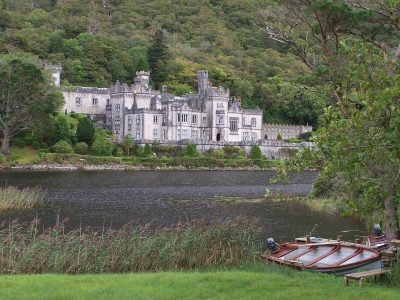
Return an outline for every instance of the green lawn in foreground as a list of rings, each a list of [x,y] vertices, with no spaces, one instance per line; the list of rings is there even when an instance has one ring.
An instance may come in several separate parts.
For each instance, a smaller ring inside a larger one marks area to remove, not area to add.
[[[130,274],[84,275],[8,275],[0,277],[0,299],[90,299],[182,299],[274,299],[359,299],[388,300],[400,298],[400,289],[374,285],[368,280],[363,288],[359,288],[357,281],[351,281],[349,286],[345,287],[343,283],[343,277],[305,272],[270,273],[251,271],[223,271],[221,272],[201,272],[197,273],[173,272]]]

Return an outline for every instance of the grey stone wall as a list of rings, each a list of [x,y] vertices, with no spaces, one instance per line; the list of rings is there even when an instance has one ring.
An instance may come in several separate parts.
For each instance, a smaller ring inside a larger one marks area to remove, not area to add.
[[[188,142],[194,142],[197,146],[197,150],[202,153],[204,153],[210,149],[217,149],[222,148],[225,146],[233,146],[245,150],[246,155],[250,156],[252,149],[253,145],[257,144],[260,148],[262,155],[269,159],[277,159],[282,160],[290,157],[290,149],[296,150],[300,151],[306,147],[314,148],[314,143],[310,142],[296,143],[286,143],[282,141],[276,141],[260,140],[255,143],[254,141],[228,142],[223,142],[209,141],[202,139],[197,140],[183,140],[178,142],[174,141],[155,141],[159,144],[166,145],[178,145],[182,146],[182,149],[185,149]],[[135,142],[138,146],[143,148],[146,143],[152,144],[155,140],[136,140]]]

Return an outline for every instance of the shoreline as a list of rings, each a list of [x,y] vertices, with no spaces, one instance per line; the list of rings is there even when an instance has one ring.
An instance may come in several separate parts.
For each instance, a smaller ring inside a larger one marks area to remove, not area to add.
[[[277,168],[242,167],[192,167],[188,168],[184,166],[166,166],[162,167],[158,166],[153,168],[141,165],[136,166],[123,164],[103,165],[96,165],[74,164],[36,164],[34,165],[28,164],[24,165],[17,165],[13,166],[1,167],[0,170],[19,171],[88,171],[158,171],[162,170],[167,171],[177,170],[181,171],[183,170],[190,171],[266,171],[277,170]]]

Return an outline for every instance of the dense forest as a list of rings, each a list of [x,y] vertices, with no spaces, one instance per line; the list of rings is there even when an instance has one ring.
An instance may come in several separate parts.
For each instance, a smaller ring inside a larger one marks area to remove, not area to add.
[[[327,98],[312,93],[307,90],[288,82],[307,71],[301,61],[291,53],[288,46],[270,39],[266,33],[255,26],[260,20],[260,12],[271,5],[274,0],[108,0],[0,0],[0,52],[2,57],[28,55],[37,57],[42,65],[47,62],[62,64],[62,84],[68,86],[73,85],[107,87],[117,81],[132,84],[137,70],[151,70],[152,86],[157,89],[165,84],[172,93],[179,95],[197,91],[197,70],[207,69],[213,85],[229,88],[232,96],[241,96],[244,108],[259,107],[264,110],[264,121],[269,123],[310,124],[317,127],[320,122],[319,118],[328,102]]]

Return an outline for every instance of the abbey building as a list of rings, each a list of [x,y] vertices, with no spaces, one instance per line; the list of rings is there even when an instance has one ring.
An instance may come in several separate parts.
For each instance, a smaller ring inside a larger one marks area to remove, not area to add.
[[[230,98],[229,90],[222,87],[213,87],[208,78],[208,72],[201,69],[198,73],[198,93],[181,96],[176,96],[168,92],[167,86],[163,86],[160,92],[153,90],[149,84],[149,72],[138,72],[133,84],[129,86],[118,82],[109,88],[81,87],[75,87],[71,90],[63,90],[66,103],[63,109],[80,113],[89,114],[106,128],[112,130],[119,140],[128,135],[137,140],[166,140],[170,141],[193,140],[238,142],[243,141],[255,141],[263,139],[262,112],[259,108],[253,109],[242,109],[240,98]]]

